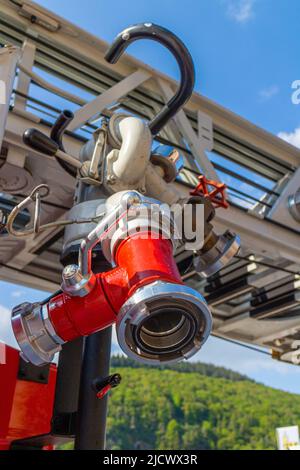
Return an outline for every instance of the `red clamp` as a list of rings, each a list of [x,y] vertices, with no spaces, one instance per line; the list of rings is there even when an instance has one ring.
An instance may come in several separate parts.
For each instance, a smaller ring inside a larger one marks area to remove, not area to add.
[[[111,389],[112,387],[111,385],[107,385],[98,392],[97,393],[96,395],[98,399],[102,399]]]
[[[229,205],[225,198],[225,194],[226,186],[224,183],[219,183],[215,181],[207,179],[203,174],[198,177],[199,182],[196,187],[196,188],[191,191],[189,195],[196,196],[201,196],[209,199],[214,205],[214,207],[219,207],[228,208]]]
[[[98,399],[102,399],[111,389],[116,387],[120,384],[121,380],[121,378],[120,374],[115,374],[111,375],[103,379],[99,378],[96,378],[93,382],[92,386],[95,391],[96,391],[96,395]]]

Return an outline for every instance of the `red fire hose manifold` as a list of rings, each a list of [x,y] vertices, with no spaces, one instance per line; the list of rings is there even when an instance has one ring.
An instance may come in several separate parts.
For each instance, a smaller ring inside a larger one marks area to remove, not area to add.
[[[12,325],[24,358],[37,365],[52,361],[54,354],[60,350],[62,344],[81,336],[87,336],[115,323],[120,346],[127,355],[141,361],[150,363],[171,362],[190,357],[199,350],[210,334],[212,323],[211,314],[205,301],[201,294],[182,283],[173,255],[174,225],[171,214],[157,200],[153,220],[149,224],[149,210],[153,203],[132,190],[123,194],[115,208],[97,226],[81,244],[78,265],[67,265],[63,272],[62,292],[55,296],[45,303],[29,304],[21,304],[13,310]],[[91,269],[91,252],[96,243],[101,243],[103,253],[114,267],[110,271],[94,275]],[[128,217],[124,225],[124,214]]]

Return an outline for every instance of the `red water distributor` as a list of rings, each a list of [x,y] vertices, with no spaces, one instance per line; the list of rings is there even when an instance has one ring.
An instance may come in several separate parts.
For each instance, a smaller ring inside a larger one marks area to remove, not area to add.
[[[178,361],[192,355],[198,351],[209,335],[212,321],[210,312],[202,295],[193,289],[183,284],[173,255],[173,244],[171,239],[164,236],[164,226],[159,220],[149,232],[149,220],[144,218],[136,207],[133,216],[129,220],[130,232],[124,232],[120,224],[112,225],[114,230],[112,238],[105,238],[107,232],[105,219],[82,241],[79,256],[79,265],[67,265],[63,272],[63,292],[40,304],[22,304],[13,310],[12,325],[24,357],[37,365],[53,361],[54,354],[60,350],[62,344],[81,336],[86,336],[103,329],[115,323],[119,344],[127,355],[143,362],[157,363]],[[91,269],[91,254],[93,247],[100,242],[103,252],[115,267],[107,272],[94,274]],[[132,204],[137,200],[136,194],[129,193]],[[159,215],[166,218],[162,210]],[[133,225],[140,230],[132,230]],[[127,194],[126,205],[129,200]]]
[[[58,336],[65,341],[70,341],[80,336],[86,336],[113,324],[120,309],[127,299],[139,288],[158,280],[174,283],[181,284],[181,278],[172,254],[172,245],[170,241],[165,239],[152,239],[150,232],[147,239],[144,234],[136,234],[121,242],[117,250],[115,258],[119,267],[107,272],[96,274],[96,284],[93,290],[84,297],[72,297],[64,293],[58,295],[49,301],[47,306],[50,319]]]
[[[117,267],[107,272],[96,274],[93,287],[85,296],[72,296],[63,292],[53,297],[44,304],[22,304],[13,310],[12,324],[15,334],[25,358],[37,365],[52,361],[54,353],[59,351],[62,344],[81,336],[86,336],[105,328],[116,322],[119,343],[126,354],[138,360],[155,363],[176,361],[193,354],[198,350],[206,339],[211,329],[211,315],[204,299],[200,294],[182,283],[173,254],[173,249],[171,241],[150,233],[137,233],[126,238],[118,244],[114,256]]]

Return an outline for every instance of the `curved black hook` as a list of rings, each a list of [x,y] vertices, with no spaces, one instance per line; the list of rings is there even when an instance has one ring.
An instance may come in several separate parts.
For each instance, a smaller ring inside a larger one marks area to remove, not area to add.
[[[65,151],[62,140],[65,131],[67,127],[74,117],[74,113],[68,110],[63,110],[54,123],[51,130],[50,137],[52,140],[58,144],[60,150]],[[72,176],[76,178],[77,171],[70,165],[66,162],[62,160],[57,158],[58,162],[64,170]]]
[[[170,31],[157,25],[150,23],[142,23],[130,27],[122,31],[114,40],[105,55],[105,60],[110,63],[115,64],[120,57],[128,46],[128,45],[137,40],[147,38],[158,42],[167,47],[174,56],[179,66],[181,74],[181,78],[179,87],[176,93],[155,117],[150,121],[149,126],[153,135],[157,134],[170,118],[174,116],[190,97],[193,91],[195,76],[194,65],[189,51],[180,39]]]
[[[62,168],[70,174],[71,176],[76,177],[77,173],[76,169],[71,165],[55,156],[58,149],[65,151],[62,140],[65,131],[68,125],[71,121],[75,115],[71,111],[63,110],[54,123],[51,130],[50,138],[37,129],[33,128],[26,129],[23,134],[23,140],[25,144],[34,149],[40,152],[50,156],[54,156]]]

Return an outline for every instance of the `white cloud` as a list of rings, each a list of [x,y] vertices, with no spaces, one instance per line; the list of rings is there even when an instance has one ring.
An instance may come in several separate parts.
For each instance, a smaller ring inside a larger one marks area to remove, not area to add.
[[[227,14],[230,18],[238,23],[245,23],[254,17],[254,4],[256,0],[225,0],[227,8]]]
[[[7,344],[18,349],[19,349],[18,345],[13,333],[11,325],[11,311],[5,307],[1,305],[0,306],[0,341],[2,341]]]
[[[259,92],[260,99],[263,101],[266,101],[270,99],[274,96],[278,94],[279,92],[280,91],[278,86],[276,85],[272,85],[262,90]]]
[[[19,290],[15,290],[11,292],[11,296],[15,298],[17,298],[21,297],[24,293],[23,291]]]
[[[278,137],[279,137],[294,146],[300,148],[300,126],[293,131],[289,133],[283,131],[278,133]]]

